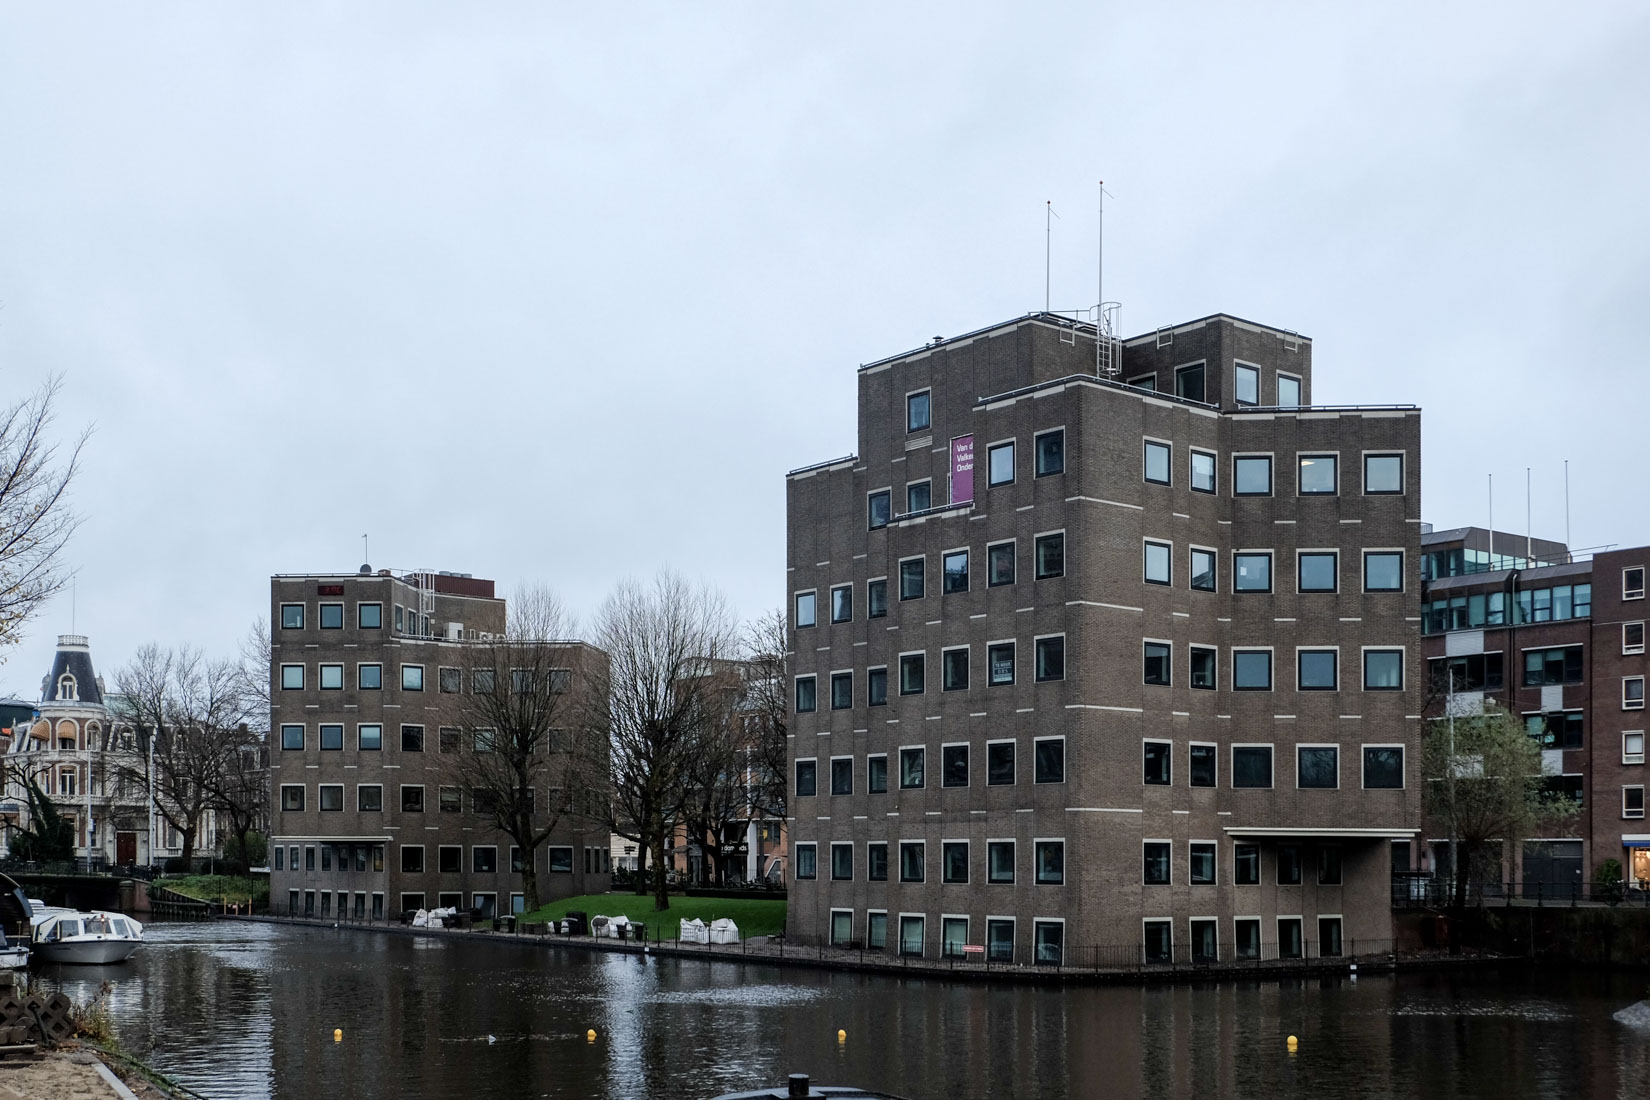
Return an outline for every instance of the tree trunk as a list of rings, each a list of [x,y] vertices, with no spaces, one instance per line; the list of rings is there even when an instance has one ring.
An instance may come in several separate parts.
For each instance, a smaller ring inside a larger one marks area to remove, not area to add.
[[[192,862],[198,826],[194,821],[189,821],[182,833],[182,858],[185,874],[193,873]]]
[[[665,860],[667,839],[666,831],[661,828],[655,831],[655,864],[653,870],[653,890],[656,911],[664,911],[669,909],[669,902]]]
[[[1473,851],[1458,842],[1453,853],[1455,877],[1452,902],[1449,914],[1449,950],[1451,955],[1462,954],[1462,939],[1468,892],[1468,877]]]
[[[524,853],[524,860],[522,874],[522,881],[524,897],[525,912],[531,912],[539,908],[540,904],[536,871],[534,857],[536,853]]]

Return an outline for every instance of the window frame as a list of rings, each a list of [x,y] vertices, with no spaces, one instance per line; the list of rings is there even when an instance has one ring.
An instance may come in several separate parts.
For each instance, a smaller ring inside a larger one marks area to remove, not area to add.
[[[1173,786],[1173,743],[1172,739],[1144,737],[1142,741],[1142,786]],[[1153,758],[1152,751],[1154,747],[1163,750],[1158,756],[1161,766],[1157,771],[1163,777],[1154,779],[1152,767]]]
[[[985,546],[987,579],[988,588],[1007,586],[1017,583],[1017,539],[989,541]],[[996,565],[998,553],[1006,548],[1007,554],[1009,579],[1003,580],[996,579]]]
[[[932,429],[932,387],[924,387],[920,389],[909,391],[905,394],[907,435]],[[915,406],[914,401],[923,397],[921,423],[917,424],[914,416]]]
[[[1140,885],[1145,886],[1173,886],[1173,840],[1169,838],[1149,838],[1142,838],[1141,874]],[[1160,857],[1164,874],[1161,879],[1153,878],[1151,869]]]
[[[1275,485],[1275,452],[1233,452],[1232,457],[1232,497],[1270,497],[1274,495]],[[1240,466],[1243,462],[1264,460],[1266,464],[1266,490],[1241,490],[1239,473]]]
[[[318,603],[317,625],[320,630],[343,630],[345,620],[344,603],[336,601],[327,601]],[[336,623],[329,625],[327,622],[329,610],[336,611]]]
[[[1219,755],[1219,743],[1210,741],[1188,741],[1187,746],[1187,784],[1189,788],[1204,789],[1218,789],[1219,777],[1218,759]],[[1207,749],[1209,762],[1213,766],[1209,783],[1195,782],[1194,749]]]
[[[1142,436],[1142,471],[1141,478],[1143,483],[1173,487],[1173,444],[1171,440],[1148,436]],[[1151,463],[1151,452],[1154,447],[1162,449],[1165,453],[1162,461],[1165,475],[1162,479],[1150,477]]]
[[[1340,790],[1340,747],[1338,743],[1314,743],[1302,742],[1295,745],[1296,757],[1296,790]],[[1301,753],[1308,750],[1318,752],[1327,750],[1334,753],[1335,763],[1334,769],[1335,783],[1330,786],[1307,786],[1302,783]]]
[[[1188,446],[1188,486],[1191,491],[1208,495],[1218,495],[1218,474],[1219,458],[1218,453]],[[1203,488],[1198,485],[1197,461],[1200,457],[1208,460],[1209,478],[1209,488]]]
[[[1034,682],[1040,683],[1063,682],[1066,678],[1066,632],[1060,632],[1034,636]],[[1045,674],[1045,649],[1052,648],[1052,644],[1058,642],[1059,662],[1058,675]]]
[[[283,602],[279,604],[280,629],[285,630],[300,630],[305,629],[307,606],[304,602]],[[287,612],[295,608],[298,612],[296,623],[289,624],[287,620]]]
[[[1646,676],[1642,675],[1625,676],[1621,677],[1621,710],[1641,710],[1645,708],[1646,702],[1645,688]],[[1637,684],[1637,697],[1633,698],[1629,691],[1632,684]]]
[[[1167,587],[1173,586],[1173,568],[1174,546],[1172,542],[1143,536],[1141,553],[1142,557],[1142,583]],[[1155,579],[1152,575],[1152,550],[1157,550],[1161,552],[1163,575],[1161,579]]]
[[[1202,404],[1209,404],[1209,375],[1206,358],[1181,364],[1172,368],[1174,384],[1173,396],[1182,400],[1195,401]],[[1201,397],[1188,397],[1185,391],[1184,377],[1194,371],[1198,371]]]
[[[1339,692],[1339,666],[1340,646],[1296,646],[1296,665],[1297,677],[1296,692]],[[1326,686],[1307,686],[1304,680],[1304,660],[1307,655],[1320,655],[1326,653],[1332,656],[1332,682]]]
[[[941,692],[954,691],[966,691],[971,687],[970,645],[941,647]],[[961,683],[953,683],[951,674],[953,664],[952,657],[961,653]]]
[[[903,602],[922,599],[926,597],[926,555],[915,555],[899,558],[897,564],[898,588],[898,601]],[[920,567],[915,575],[916,583],[916,591],[912,594],[907,595],[907,571],[906,566],[914,561]]]
[[[1311,496],[1316,497],[1328,497],[1339,496],[1339,451],[1309,451],[1296,453],[1297,497]],[[1307,462],[1315,460],[1328,460],[1331,464],[1333,476],[1333,488],[1309,490],[1305,489],[1304,469]]]
[[[1064,785],[1067,781],[1066,777],[1068,771],[1067,762],[1068,756],[1065,743],[1067,739],[1063,733],[1058,735],[1034,736],[1032,740],[1033,748],[1033,785]],[[1046,779],[1042,777],[1041,764],[1037,750],[1041,744],[1059,742],[1060,752],[1060,777],[1056,779]]]
[[[793,762],[791,791],[795,797],[818,797],[818,760],[817,756],[795,758]],[[808,791],[802,790],[805,764],[809,778]]]
[[[306,674],[306,665],[302,663],[281,663],[280,668],[280,690],[305,690]],[[296,683],[289,682],[289,673],[293,670],[297,670]]]
[[[800,714],[817,712],[817,676],[813,674],[793,675],[793,712]],[[802,705],[802,688],[804,680],[808,682],[811,692],[810,705],[805,708]]]
[[[1014,484],[1017,479],[1017,437],[1009,437],[986,444],[988,488]],[[998,452],[1007,450],[1009,467],[1007,479],[997,479],[994,459]]]
[[[897,656],[899,697],[904,697],[926,694],[926,650],[900,652]],[[916,668],[918,683],[914,689],[908,687],[909,679],[907,673],[907,667]]]
[[[906,745],[897,747],[897,761],[896,788],[902,791],[927,789],[926,745]],[[920,771],[920,782],[912,784],[906,782],[908,771],[906,764],[907,758],[917,760]]]
[[[1645,621],[1632,621],[1621,623],[1621,655],[1628,655],[1643,654],[1645,650]],[[1638,639],[1636,643],[1630,643],[1628,633],[1630,628],[1637,627]]]
[[[279,785],[280,797],[278,804],[279,812],[284,813],[290,812],[297,813],[305,812],[307,800],[307,785],[303,783],[290,784],[284,783]],[[296,805],[289,805],[290,795],[295,790],[297,794]]]
[[[1164,639],[1142,638],[1142,685],[1147,686],[1173,686],[1173,642]],[[1154,658],[1153,648],[1161,649],[1162,674],[1160,679],[1152,679],[1150,673],[1151,663]]]
[[[1273,742],[1232,742],[1229,747],[1228,776],[1231,790],[1276,790],[1276,748]],[[1237,782],[1238,775],[1236,761],[1239,750],[1260,750],[1266,750],[1269,768],[1267,785],[1263,786],[1245,784],[1240,786]]]
[[[995,639],[986,643],[987,673],[987,687],[998,687],[1013,686],[1017,681],[1017,639]],[[995,667],[992,657],[992,650],[1006,647],[1009,651],[1009,677],[1005,680],[996,680]]]
[[[1059,475],[1065,473],[1065,425],[1055,427],[1033,432],[1033,453],[1034,479]],[[1044,438],[1058,435],[1060,442],[1059,447],[1060,457],[1058,469],[1044,470],[1041,442]]]
[[[971,858],[970,843],[967,839],[944,838],[940,839],[941,858],[941,885],[969,885],[971,878]],[[953,877],[951,873],[952,856],[959,848],[962,853],[962,877]]]
[[[1407,747],[1402,743],[1378,743],[1359,743],[1360,775],[1360,790],[1407,790]],[[1399,786],[1382,786],[1372,787],[1369,783],[1369,753],[1370,749],[1381,750],[1396,750],[1398,754],[1398,777],[1400,781]]]
[[[1188,587],[1189,591],[1210,592],[1218,592],[1218,563],[1220,554],[1217,548],[1192,544],[1188,544]],[[1197,558],[1200,554],[1206,556],[1210,566],[1208,573],[1211,582],[1206,585],[1197,584],[1197,579],[1200,575],[1197,566]]]
[[[425,666],[421,663],[401,663],[400,668],[400,690],[404,692],[422,692],[424,688],[424,674]],[[416,684],[409,684],[409,673],[415,673]]]
[[[1362,690],[1366,692],[1387,692],[1400,693],[1404,691],[1407,678],[1407,646],[1360,646],[1362,669]],[[1397,654],[1398,683],[1392,686],[1370,686],[1370,656]]]
[[[888,527],[893,520],[894,514],[892,507],[892,485],[866,491],[866,518],[868,530],[880,530]],[[875,502],[879,496],[885,498],[885,511],[887,518],[880,522],[876,522]]]
[[[866,582],[867,593],[866,606],[866,620],[887,617],[888,613],[888,576],[884,575],[879,577],[868,578]],[[877,603],[874,598],[875,592],[874,586],[881,583],[881,611],[877,610]]]
[[[854,708],[853,671],[849,670],[833,670],[829,672],[830,698],[829,709],[833,711],[850,710]],[[838,700],[838,685],[846,683],[846,699],[843,703]]]
[[[1361,576],[1362,590],[1366,593],[1401,593],[1406,591],[1406,555],[1403,548],[1373,547],[1362,549],[1362,572]],[[1396,587],[1374,587],[1370,585],[1369,567],[1371,557],[1390,557],[1395,555],[1398,560],[1397,578],[1398,582]]]
[[[1362,491],[1364,495],[1401,496],[1405,494],[1405,484],[1407,476],[1407,453],[1402,451],[1376,451],[1362,451]],[[1394,490],[1390,489],[1371,489],[1369,472],[1371,459],[1394,459],[1398,459],[1398,488]]]
[[[990,886],[999,885],[1013,886],[1017,884],[1017,846],[1015,838],[999,837],[988,837],[985,842],[987,855],[986,868],[987,875],[984,885]],[[997,874],[994,856],[1005,849],[1009,856],[1007,877],[1001,877]]]
[[[817,587],[793,591],[793,609],[792,624],[793,630],[811,629],[816,627],[818,622],[817,609]],[[803,621],[804,597],[807,601],[807,621]]]
[[[853,619],[853,584],[849,583],[833,585],[829,587],[830,621],[833,625],[838,624],[851,623]],[[838,611],[840,601],[838,597],[846,594],[846,614],[839,616]]]
[[[971,752],[971,743],[967,741],[943,742],[941,746],[941,789],[969,789],[972,785]],[[960,750],[962,762],[962,782],[953,782],[950,774],[952,750]]]
[[[307,723],[279,723],[280,751],[284,752],[297,751],[305,751],[307,744]],[[296,745],[289,744],[288,734],[295,729],[298,734],[298,741]]]
[[[1296,552],[1297,564],[1296,572],[1297,578],[1296,594],[1337,594],[1339,590],[1339,561],[1340,553],[1338,548],[1298,548]],[[1305,561],[1308,557],[1315,558],[1328,557],[1332,564],[1331,574],[1332,582],[1331,587],[1305,587],[1303,570]]]
[[[1621,803],[1621,816],[1623,820],[1637,820],[1645,818],[1645,784],[1624,784],[1622,788]],[[1637,792],[1638,808],[1635,810],[1629,806],[1629,792]]]
[[[1232,550],[1232,581],[1231,590],[1234,595],[1272,594],[1275,588],[1275,555],[1273,549],[1246,548]],[[1242,586],[1240,560],[1247,558],[1264,559],[1266,564],[1266,583],[1264,588]]]
[[[1188,863],[1187,868],[1187,884],[1191,886],[1219,886],[1218,866],[1220,846],[1218,840],[1204,839],[1192,839],[1187,842]],[[1196,857],[1198,849],[1207,848],[1209,875],[1206,879],[1201,879],[1197,876],[1196,865]]]
[[[1053,579],[1065,576],[1066,548],[1065,544],[1066,528],[1042,532],[1033,535],[1033,562],[1034,580]],[[1060,549],[1060,564],[1058,572],[1044,572],[1042,548],[1044,544],[1057,539]]]
[[[1627,566],[1622,568],[1622,601],[1639,600],[1645,599],[1645,566]],[[1629,584],[1629,575],[1634,573],[1638,574],[1636,587]]]
[[[971,588],[971,572],[970,547],[966,546],[955,547],[941,551],[941,596],[949,595],[966,594]],[[960,556],[962,560],[961,587],[952,587],[952,579],[955,575],[950,568],[951,560]]]
[[[932,510],[936,507],[933,495],[933,479],[929,477],[910,480],[906,484],[907,508],[904,514],[908,516]],[[927,504],[919,508],[914,506],[913,491],[921,488],[926,495]]]
[[[1622,747],[1621,764],[1626,765],[1641,765],[1645,763],[1646,757],[1645,749],[1646,735],[1644,730],[1623,730],[1622,735]],[[1630,751],[1630,738],[1637,738],[1638,752]]]
[[[1263,381],[1263,369],[1261,365],[1246,361],[1234,359],[1232,398],[1234,405],[1246,407],[1262,407]],[[1240,395],[1242,388],[1240,380],[1246,373],[1253,378],[1254,388],[1254,400],[1244,400]]]
[[[1218,662],[1218,646],[1188,644],[1188,688],[1195,690],[1219,690]],[[1210,661],[1210,678],[1208,683],[1198,683],[1195,674],[1197,657],[1201,654],[1208,654]]]
[[[1232,646],[1229,650],[1229,667],[1231,671],[1231,690],[1247,692],[1270,692],[1275,690],[1275,659],[1274,646]],[[1247,686],[1238,682],[1239,655],[1265,653],[1267,658],[1267,681],[1265,686]]]
[[[986,754],[986,786],[1017,786],[1017,771],[1018,763],[1017,738],[990,738],[985,742]],[[1008,745],[1009,753],[1010,775],[1006,782],[993,779],[993,748]]]
[[[1065,860],[1066,837],[1032,837],[1032,851],[1033,861],[1031,885],[1035,888],[1053,886],[1062,887],[1066,885]],[[1042,869],[1042,851],[1045,846],[1058,846],[1060,867],[1058,880],[1045,879]]]
[[[1310,407],[1302,404],[1304,397],[1304,387],[1302,375],[1276,370],[1274,374],[1274,407],[1281,408],[1303,408]],[[1295,399],[1292,404],[1285,404],[1281,390],[1281,384],[1285,379],[1294,385],[1296,392]]]

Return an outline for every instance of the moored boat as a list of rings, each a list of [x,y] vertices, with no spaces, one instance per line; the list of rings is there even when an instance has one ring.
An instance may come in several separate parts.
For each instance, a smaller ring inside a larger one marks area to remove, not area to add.
[[[35,911],[33,926],[33,950],[35,957],[47,962],[87,965],[107,964],[127,960],[142,942],[143,925],[127,915],[102,911],[83,912],[42,906]]]

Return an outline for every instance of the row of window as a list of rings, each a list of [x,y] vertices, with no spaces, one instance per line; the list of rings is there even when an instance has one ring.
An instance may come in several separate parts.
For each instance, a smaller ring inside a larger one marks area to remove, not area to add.
[[[317,605],[317,624],[322,630],[343,629],[345,620],[345,604],[338,602],[322,602]],[[356,607],[357,629],[381,629],[383,625],[383,604],[379,602],[357,602]],[[306,618],[306,605],[302,603],[281,603],[280,608],[280,627],[284,630],[304,629]],[[400,619],[402,608],[396,605],[395,629],[400,630],[402,626]]]
[[[1423,633],[1440,633],[1462,629],[1507,625],[1506,607],[1507,601],[1504,591],[1447,596],[1423,603]],[[1518,591],[1514,607],[1515,625],[1586,618],[1591,614],[1591,584],[1575,584]]]
[[[1296,745],[1295,785],[1297,789],[1340,789],[1340,745],[1327,743]],[[1403,745],[1361,745],[1362,758],[1360,784],[1363,789],[1401,789],[1405,786]],[[1230,779],[1233,789],[1273,787],[1273,745],[1231,745]],[[1196,741],[1187,743],[1186,780],[1188,787],[1218,787],[1218,744]],[[1167,740],[1143,739],[1143,781],[1146,785],[1165,786],[1174,784],[1174,743]]]
[[[885,910],[866,911],[863,938],[856,929],[855,910],[833,908],[830,912],[829,943],[835,947],[882,951],[894,947],[900,955],[920,957],[930,953],[926,938],[927,919],[924,914],[896,913],[898,938],[894,944],[889,944],[889,913]],[[1057,965],[1063,961],[1064,918],[1037,918],[1032,921],[1032,958],[1040,964]],[[986,941],[983,956],[992,962],[1015,962],[1015,919],[1008,917],[988,917],[985,922]],[[939,918],[940,938],[933,952],[938,958],[965,958],[970,941],[968,916],[944,915]]]
[[[1032,841],[1032,869],[1028,880],[1039,885],[1063,885],[1065,881],[1065,842],[1063,838],[1045,838]],[[986,842],[985,882],[992,884],[1015,884],[1017,875],[1016,858],[1017,845],[1014,840],[991,840]],[[966,840],[940,841],[940,882],[947,884],[968,884],[971,880],[971,842]],[[905,883],[926,882],[926,841],[897,841],[898,881]],[[852,881],[855,877],[855,845],[849,841],[829,843],[829,874],[832,881]],[[890,842],[866,843],[864,877],[871,882],[889,881]],[[817,843],[797,843],[795,853],[795,874],[798,879],[809,880],[819,877]]]
[[[383,783],[358,783],[356,787],[355,812],[379,813],[384,811]],[[279,804],[281,812],[304,812],[308,804],[308,785],[301,783],[281,783],[279,790]],[[321,783],[316,786],[316,809],[327,812],[342,812],[345,808],[346,785]],[[422,813],[426,811],[425,784],[400,784],[399,788],[400,808],[403,813]],[[440,785],[438,789],[437,810],[442,813],[464,813],[462,788],[455,786]],[[494,813],[495,803],[493,791],[472,790],[470,812],[482,815]],[[535,789],[527,788],[525,797],[530,808],[536,804]],[[551,788],[551,798],[562,799],[562,791],[558,788]]]
[[[1340,550],[1296,550],[1295,587],[1296,593],[1338,593],[1341,589]],[[1240,593],[1271,593],[1274,588],[1274,550],[1249,549],[1232,552],[1231,590]],[[1362,551],[1362,591],[1367,592],[1400,592],[1404,590],[1403,550],[1383,549]],[[1173,584],[1174,543],[1148,538],[1143,540],[1143,579],[1146,583],[1169,586]],[[1188,549],[1188,588],[1211,592],[1218,591],[1217,550],[1194,545]]]
[[[1032,781],[1037,784],[1056,784],[1065,782],[1065,738],[1061,736],[1033,738]],[[1010,786],[1019,782],[1016,740],[993,740],[986,743],[986,786]],[[942,744],[940,753],[941,773],[939,785],[946,788],[967,787],[971,783],[969,743]],[[908,746],[897,749],[898,787],[902,790],[924,789],[927,785],[925,746]],[[829,759],[829,789],[831,796],[854,794],[856,781],[855,757],[834,756]],[[875,753],[865,757],[865,792],[875,794],[889,791],[889,753]],[[819,793],[819,760],[813,757],[796,759],[794,795],[809,798]]]
[[[1299,691],[1340,691],[1339,647],[1296,647],[1295,688]],[[1231,648],[1232,691],[1273,691],[1273,648]],[[1366,691],[1402,691],[1404,649],[1400,648],[1362,647],[1362,689]],[[1143,684],[1158,686],[1173,686],[1173,642],[1147,639],[1143,643]],[[1213,690],[1218,688],[1218,649],[1191,644],[1188,648],[1188,685],[1196,689]]]
[[[1260,404],[1261,367],[1234,359],[1232,400],[1239,406],[1256,406]],[[1174,394],[1188,400],[1206,403],[1206,383],[1207,361],[1199,361],[1174,368]],[[1276,394],[1275,407],[1293,408],[1300,407],[1302,394],[1301,377],[1280,371],[1274,373]],[[1127,385],[1150,392],[1157,392],[1157,372],[1127,379]]]
[[[386,844],[319,844],[273,846],[273,871],[331,872],[336,868],[339,873],[382,873],[385,869]],[[464,845],[437,845],[437,859],[432,869],[440,873],[464,873]],[[475,873],[497,873],[499,845],[472,845],[470,849],[470,872]],[[426,871],[426,845],[399,844],[400,869],[404,873],[422,873]],[[552,845],[546,847],[548,871],[552,873],[574,873],[574,847]],[[585,847],[584,852],[585,873],[609,873],[611,869],[609,850],[599,847]],[[508,873],[517,874],[525,871],[525,863],[518,845],[508,845]]]
[[[1063,576],[1065,572],[1064,531],[1057,531],[1033,536],[1034,577],[1038,580]],[[987,546],[987,584],[991,587],[1016,583],[1018,578],[1016,541],[1009,540]],[[968,592],[971,586],[970,551],[965,546],[941,554],[941,591],[945,594]],[[900,559],[898,566],[898,596],[901,601],[921,599],[927,595],[926,556],[918,555]],[[853,584],[841,584],[830,588],[830,614],[832,623],[847,623],[855,619]],[[884,618],[888,612],[888,577],[878,577],[866,581],[866,618]],[[793,623],[797,629],[817,625],[817,590],[811,589],[795,592]]]
[[[571,670],[563,669],[536,670],[528,669],[510,669],[511,691],[520,694],[535,690],[534,678],[542,676],[547,678],[539,683],[553,693],[565,693],[571,688]],[[319,690],[342,690],[345,685],[345,663],[317,663],[316,682]],[[355,686],[358,690],[381,690],[383,686],[383,664],[374,662],[356,663]],[[303,690],[306,685],[306,665],[302,663],[282,663],[280,667],[280,685],[283,690]],[[421,692],[425,690],[425,666],[421,664],[401,664],[400,669],[401,690]],[[489,668],[470,669],[471,691],[476,694],[491,694],[496,688],[496,670]],[[441,693],[461,693],[464,669],[443,666],[438,669],[438,688]]]
[[[497,731],[489,728],[466,730],[454,727],[439,727],[437,747],[440,753],[457,753],[467,748],[478,753],[495,752],[498,747]],[[319,723],[316,727],[316,745],[320,751],[342,751],[345,747],[345,724]],[[385,747],[382,723],[356,723],[356,746],[357,751],[382,751]],[[529,754],[567,751],[569,747],[568,730],[552,728],[526,748]],[[308,745],[308,727],[304,724],[287,723],[280,726],[280,747],[282,751],[304,751]],[[401,724],[400,729],[400,752],[425,752],[425,726],[416,724]]]
[[[1066,659],[1064,634],[1034,637],[1034,675],[1037,682],[1059,681],[1065,679]],[[986,643],[987,672],[985,682],[990,686],[1007,686],[1016,683],[1017,641],[1005,640]],[[970,646],[942,648],[940,686],[942,691],[967,690],[971,685]],[[898,655],[898,693],[903,696],[924,694],[928,687],[925,651]],[[854,705],[854,673],[850,670],[829,672],[830,704],[832,710],[850,710]],[[866,670],[866,706],[882,706],[888,703],[888,666],[875,666]],[[810,674],[795,677],[795,710],[799,713],[812,713],[818,708],[817,675]]]

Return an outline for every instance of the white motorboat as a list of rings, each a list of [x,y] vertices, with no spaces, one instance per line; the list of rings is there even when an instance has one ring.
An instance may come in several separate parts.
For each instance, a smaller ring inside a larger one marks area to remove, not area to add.
[[[127,915],[102,911],[83,912],[38,905],[33,918],[33,952],[40,960],[58,963],[94,965],[121,962],[130,957],[142,941],[143,925]]]

